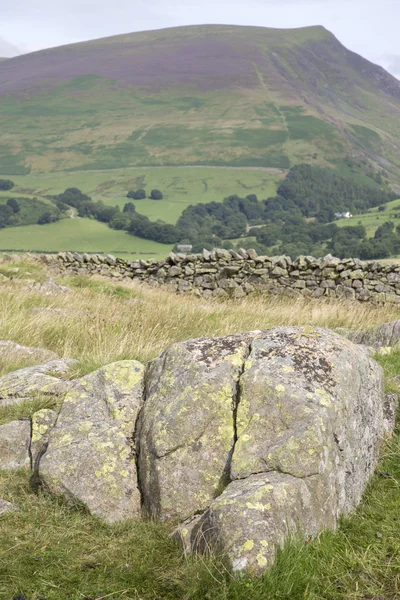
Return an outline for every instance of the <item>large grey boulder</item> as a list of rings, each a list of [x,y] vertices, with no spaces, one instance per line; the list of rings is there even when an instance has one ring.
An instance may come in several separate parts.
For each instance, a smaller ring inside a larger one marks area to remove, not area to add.
[[[138,516],[140,511],[140,495],[137,483],[134,437],[135,425],[142,404],[144,365],[135,361],[122,361],[102,368],[76,382],[74,388],[66,396],[55,427],[50,432],[48,448],[41,460],[39,470],[41,480],[45,489],[70,501],[83,503],[93,514],[110,522]]]
[[[325,528],[336,528],[340,515],[349,513],[360,501],[366,485],[376,465],[381,441],[394,427],[393,399],[385,399],[383,370],[362,349],[332,332],[311,328],[281,327],[262,333],[251,341],[250,352],[240,376],[237,408],[234,415],[237,441],[230,461],[229,484],[223,493],[211,502],[204,515],[188,527],[183,524],[181,537],[195,549],[216,544],[226,551],[235,569],[247,569],[258,575],[272,562],[277,546],[282,544],[287,532],[297,530],[307,536]],[[181,478],[175,495],[183,498],[199,493],[197,488],[192,492],[192,478]]]
[[[50,397],[61,396],[68,392],[73,385],[73,382],[63,379],[77,362],[72,359],[58,359],[46,362],[42,364],[17,370],[10,373],[0,379],[0,407],[23,402],[39,396],[44,397]]]
[[[0,426],[0,470],[8,470],[20,468],[29,468],[31,463],[29,454],[31,430],[31,425],[29,420],[18,420]]]
[[[219,494],[229,474],[230,461],[234,445],[234,412],[237,404],[238,384],[244,362],[250,350],[250,343],[255,334],[246,334],[220,338],[191,340],[173,345],[152,363],[146,378],[146,399],[139,423],[139,460],[141,489],[145,507],[150,514],[163,518],[176,518],[183,519],[198,511],[205,510],[215,496]]]

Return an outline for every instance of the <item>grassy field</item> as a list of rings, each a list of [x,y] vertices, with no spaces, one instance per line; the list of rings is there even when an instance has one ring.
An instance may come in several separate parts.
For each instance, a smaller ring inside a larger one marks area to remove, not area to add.
[[[68,187],[76,187],[91,196],[95,200],[102,200],[105,204],[118,205],[122,209],[125,203],[129,201],[126,197],[128,191],[144,188],[150,196],[151,189],[160,189],[164,195],[164,201],[154,201],[149,199],[134,201],[137,211],[153,220],[158,218],[170,223],[175,223],[184,209],[190,204],[205,203],[213,201],[220,202],[228,195],[236,194],[243,196],[256,193],[261,200],[275,194],[279,182],[287,172],[278,169],[262,170],[227,169],[200,167],[162,167],[164,168],[121,169],[106,171],[64,173],[37,175],[16,176],[12,178],[16,185],[12,192],[20,195],[24,193],[40,196],[62,193]]]
[[[260,199],[275,195],[278,184],[286,172],[277,169],[265,170],[226,169],[194,167],[177,168],[122,169],[110,171],[17,176],[12,178],[16,185],[11,192],[0,192],[0,203],[4,203],[9,197],[37,197],[47,203],[45,196],[57,194],[69,187],[77,187],[94,199],[103,201],[107,205],[118,205],[122,209],[125,203],[129,201],[126,197],[128,190],[143,188],[150,194],[151,189],[160,189],[164,195],[162,202],[148,199],[134,201],[137,211],[153,220],[161,219],[169,223],[175,223],[185,208],[191,204],[215,201],[220,202],[228,195],[235,194],[245,196],[252,193],[257,194]],[[59,222],[43,226],[15,227],[0,230],[0,250],[57,252],[63,250],[120,254],[122,253],[164,256],[170,252],[171,246],[127,235],[124,231],[115,231],[100,223],[86,219],[64,219]]]
[[[232,574],[222,555],[185,557],[169,536],[170,526],[153,521],[105,525],[78,507],[68,507],[52,498],[33,494],[29,487],[27,472],[0,472],[0,497],[17,504],[21,510],[0,517],[0,598],[6,600],[23,593],[27,599],[71,600],[116,598],[122,600],[396,600],[400,594],[400,531],[399,508],[400,469],[400,430],[383,449],[381,462],[360,506],[349,519],[344,519],[337,533],[325,532],[309,543],[292,539],[278,556],[275,566],[259,580]],[[42,296],[25,289],[21,280],[25,277],[41,280],[46,276],[42,267],[31,262],[3,263],[0,269],[4,274],[18,264],[17,280],[0,286],[0,339],[10,339],[22,344],[46,347],[62,356],[76,357],[80,362],[75,375],[86,373],[102,365],[121,359],[150,360],[174,342],[192,337],[225,334],[286,324],[362,328],[400,317],[399,309],[376,307],[335,301],[280,299],[263,296],[223,302],[212,302],[130,284],[123,285],[77,277],[60,279],[76,292],[71,296]],[[389,378],[400,373],[400,353],[395,351],[391,355],[379,358]],[[0,374],[24,365],[3,361]],[[64,312],[31,312],[34,307],[58,308]],[[7,417],[0,412],[0,423]],[[79,311],[79,320],[73,311]]]
[[[400,225],[400,199],[387,203],[385,210],[381,212],[376,208],[372,209],[367,213],[356,215],[349,219],[341,219],[335,222],[340,227],[362,225],[366,228],[367,237],[373,237],[376,229],[386,221],[392,221],[396,226]]]
[[[94,220],[77,218],[73,219],[67,218],[53,224],[24,226],[0,229],[0,250],[5,251],[57,252],[66,250],[82,252],[111,253],[115,255],[122,255],[126,258],[140,255],[152,257],[163,257],[171,251],[171,246],[135,237],[123,232],[110,229],[107,225]]]

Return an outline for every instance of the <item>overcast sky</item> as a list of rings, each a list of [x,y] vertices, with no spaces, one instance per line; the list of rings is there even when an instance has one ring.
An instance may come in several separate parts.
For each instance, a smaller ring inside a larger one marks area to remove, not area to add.
[[[323,25],[337,36],[346,46],[388,69],[400,78],[400,0],[87,0],[0,0],[0,53],[11,55],[13,51],[5,42],[26,52],[59,45],[128,32],[192,24],[216,23],[286,28],[314,25]]]

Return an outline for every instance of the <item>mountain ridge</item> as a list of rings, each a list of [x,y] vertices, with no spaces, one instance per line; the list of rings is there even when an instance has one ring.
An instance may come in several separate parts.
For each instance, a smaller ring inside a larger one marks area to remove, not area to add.
[[[0,115],[12,118],[0,136],[0,174],[22,174],[31,170],[40,172],[64,170],[122,168],[130,166],[196,165],[257,166],[288,169],[299,161],[314,160],[323,165],[335,165],[349,155],[386,171],[394,183],[400,181],[400,81],[383,69],[344,47],[336,37],[322,26],[291,29],[274,29],[228,25],[201,25],[125,34],[43,50],[10,59],[0,65]],[[11,148],[6,157],[5,139]]]

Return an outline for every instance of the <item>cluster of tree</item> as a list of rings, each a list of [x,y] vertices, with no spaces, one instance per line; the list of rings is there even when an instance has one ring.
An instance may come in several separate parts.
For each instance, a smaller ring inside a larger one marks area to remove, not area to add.
[[[330,222],[334,220],[335,213],[345,212],[349,211],[355,214],[365,212],[371,208],[383,205],[397,197],[394,193],[387,189],[376,186],[360,184],[350,178],[343,177],[332,169],[316,167],[306,164],[299,164],[292,168],[287,176],[277,190],[278,196],[292,201],[306,218],[315,217],[320,222]]]
[[[148,196],[147,195],[145,190],[141,188],[135,191],[129,191],[126,197],[131,199],[138,200],[144,199]],[[163,194],[160,190],[156,189],[153,189],[150,194],[149,198],[153,200],[162,200],[163,198]]]
[[[122,211],[117,207],[106,206],[101,202],[96,202],[76,188],[69,188],[53,200],[61,211],[71,206],[77,209],[79,216],[93,218],[106,223],[112,228],[126,231],[138,237],[168,244],[191,244],[195,253],[205,248],[236,246],[231,240],[237,240],[236,247],[255,247],[259,252],[285,254],[295,257],[301,254],[321,256],[329,251],[340,257],[358,256],[363,259],[382,258],[400,252],[400,235],[393,225],[386,223],[378,229],[373,239],[367,239],[363,226],[339,228],[334,221],[334,213],[351,211],[356,214],[377,206],[383,207],[397,196],[384,187],[362,185],[350,178],[344,178],[333,170],[303,164],[293,167],[278,189],[276,196],[260,201],[254,193],[243,198],[233,194],[220,202],[192,205],[185,209],[175,225],[168,224],[160,220],[154,222],[137,212],[133,202],[127,202]],[[145,189],[127,193],[129,199],[140,199],[146,197]]]
[[[42,224],[52,222],[59,220],[61,214],[58,208],[50,205],[37,198],[9,198],[6,203],[0,205],[0,228],[34,224]]]
[[[118,230],[125,230],[136,236],[146,239],[157,241],[161,243],[170,244],[177,242],[179,238],[179,233],[176,226],[165,223],[161,220],[153,222],[146,217],[137,213],[134,204],[131,202],[125,204],[122,213],[118,206],[111,206],[105,205],[100,201],[95,202],[87,195],[77,188],[69,188],[53,199],[57,206],[62,210],[72,207],[76,209],[80,217],[92,218],[104,223],[108,223],[111,228]]]
[[[14,182],[10,180],[6,179],[0,179],[0,190],[3,191],[7,191],[11,190],[14,186]]]
[[[355,256],[365,260],[387,258],[394,255],[400,254],[400,226],[395,227],[393,222],[387,221],[377,229],[373,238],[367,240],[365,228],[361,226],[341,228],[328,244],[328,249],[333,253],[341,258]]]
[[[55,197],[54,200],[59,209],[64,212],[72,207],[76,209],[80,217],[94,218],[95,219],[102,222],[109,223],[115,214],[119,212],[119,208],[106,205],[100,201],[92,201],[91,197],[83,193],[77,188],[68,188],[61,194]]]
[[[117,212],[110,221],[109,226],[114,229],[121,230],[125,230],[135,236],[156,241],[160,243],[171,244],[176,243],[179,239],[180,235],[178,230],[175,225],[168,224],[160,220],[153,222],[147,217],[136,212],[136,208],[132,202],[125,204],[122,212]]]

